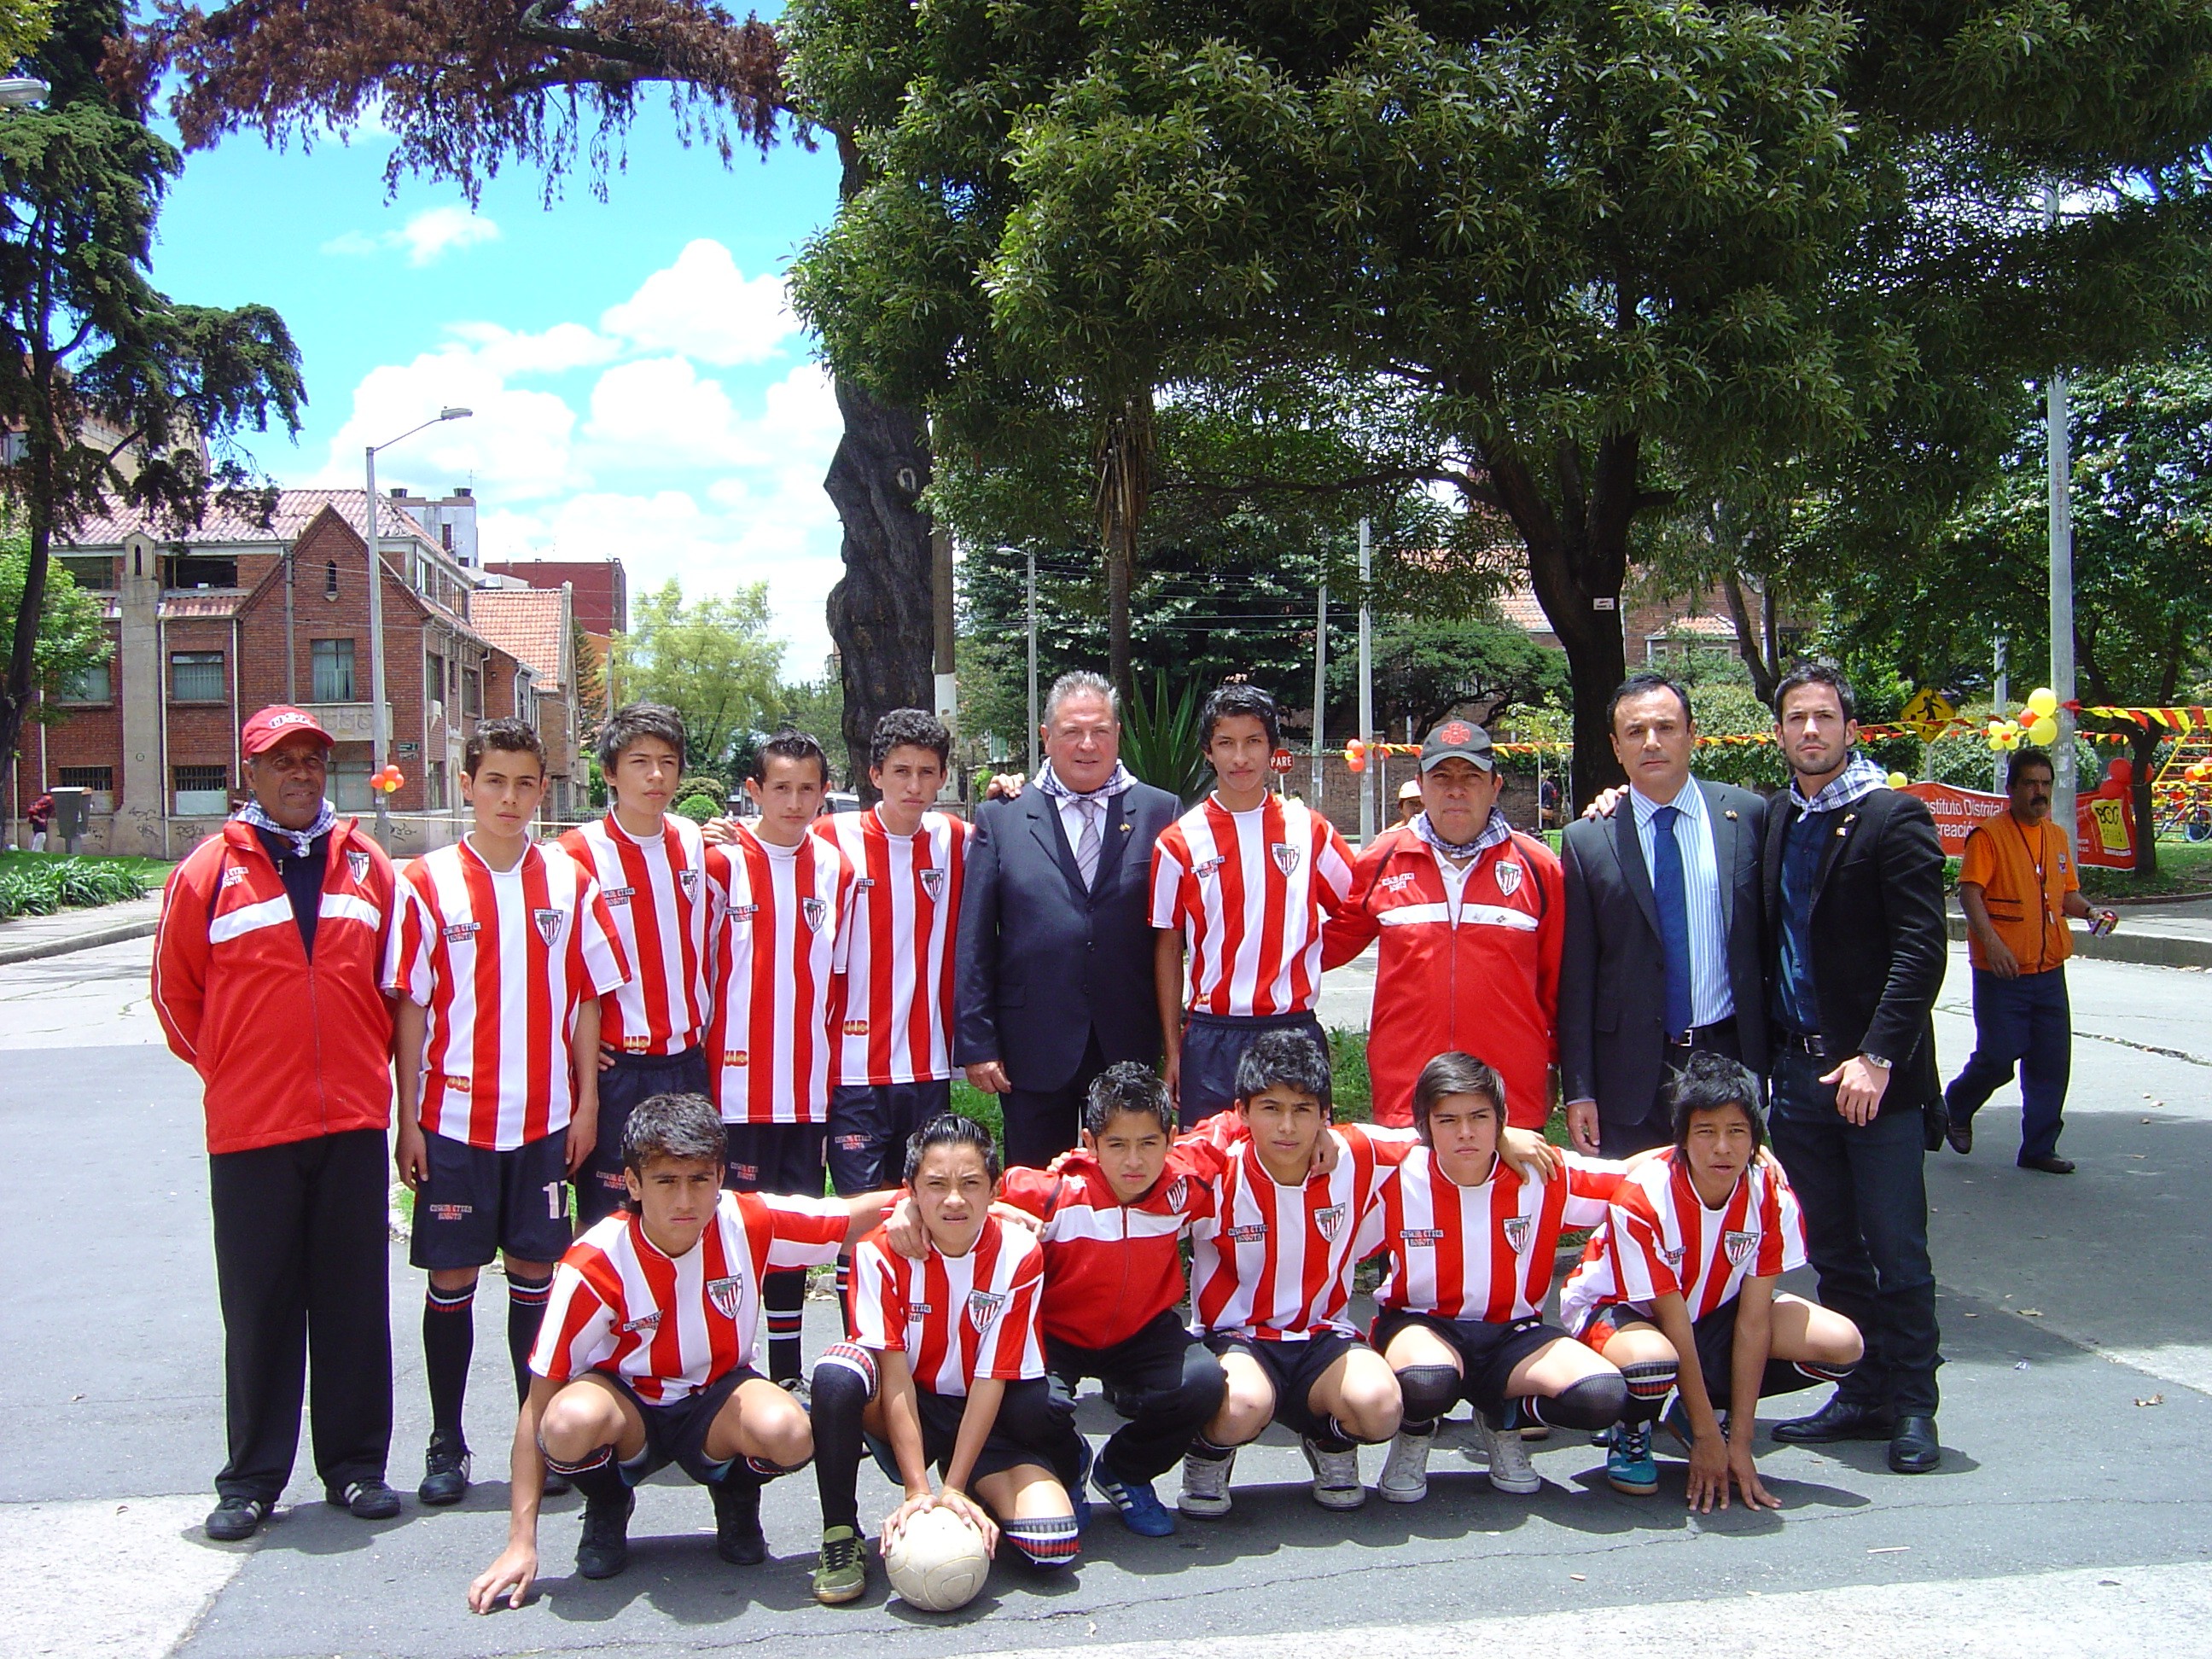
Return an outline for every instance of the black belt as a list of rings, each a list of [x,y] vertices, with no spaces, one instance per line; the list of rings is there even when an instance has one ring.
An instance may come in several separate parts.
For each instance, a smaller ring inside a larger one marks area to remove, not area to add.
[[[1815,1057],[1825,1058],[1827,1053],[1823,1038],[1817,1033],[1802,1033],[1785,1031],[1780,1034],[1780,1043],[1784,1048]]]
[[[1668,1039],[1670,1048],[1693,1048],[1702,1041],[1707,1041],[1718,1035],[1733,1032],[1736,1023],[1733,1015],[1706,1025],[1688,1027],[1680,1036]]]

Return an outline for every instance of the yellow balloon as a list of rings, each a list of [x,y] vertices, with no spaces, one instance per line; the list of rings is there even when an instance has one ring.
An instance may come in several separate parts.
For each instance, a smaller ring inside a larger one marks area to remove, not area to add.
[[[2039,687],[2032,691],[2026,705],[2037,717],[2048,718],[2054,717],[2059,705],[2055,692],[2048,687]]]
[[[1905,774],[1897,771],[1892,771],[1887,775],[1887,786],[1893,789],[1902,789],[1910,782]]]
[[[2029,740],[2038,745],[2048,747],[2057,740],[2058,726],[2056,720],[2046,714],[2034,721],[2027,727],[2027,735]]]

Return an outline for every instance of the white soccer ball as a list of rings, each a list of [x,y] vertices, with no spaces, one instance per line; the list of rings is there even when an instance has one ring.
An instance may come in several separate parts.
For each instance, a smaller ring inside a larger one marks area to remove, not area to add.
[[[924,1611],[944,1613],[962,1608],[981,1591],[987,1579],[990,1564],[982,1537],[973,1525],[949,1509],[936,1506],[912,1516],[892,1540],[883,1558],[887,1577],[894,1590],[909,1605]]]

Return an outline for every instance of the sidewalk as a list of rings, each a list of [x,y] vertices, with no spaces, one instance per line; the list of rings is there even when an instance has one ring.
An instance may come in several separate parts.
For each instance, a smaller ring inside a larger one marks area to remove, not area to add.
[[[0,922],[0,966],[35,960],[117,942],[148,937],[155,933],[159,915],[161,896],[157,891],[141,899],[88,909],[65,909],[47,916],[27,916]]]
[[[2073,929],[2074,954],[2083,958],[2174,967],[2212,969],[2212,899],[2113,906],[2121,919],[2114,934],[2096,938],[2079,925]],[[1955,941],[1966,939],[1966,923],[1954,895],[1948,912],[1949,937]]]

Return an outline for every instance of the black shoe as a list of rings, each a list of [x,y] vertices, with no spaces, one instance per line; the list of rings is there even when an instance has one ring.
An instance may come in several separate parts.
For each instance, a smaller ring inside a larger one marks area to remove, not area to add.
[[[765,1540],[759,1518],[760,1488],[756,1483],[727,1478],[708,1485],[716,1519],[716,1552],[722,1560],[738,1565],[757,1565],[766,1559]]]
[[[395,1517],[401,1513],[401,1498],[383,1480],[374,1478],[350,1482],[341,1488],[326,1488],[326,1503],[347,1510],[354,1517],[363,1520],[383,1520]]]
[[[1892,1471],[1901,1474],[1929,1473],[1939,1466],[1942,1454],[1936,1419],[1924,1415],[1907,1415],[1898,1418],[1890,1439],[1888,1462]]]
[[[549,1468],[544,1472],[542,1496],[548,1498],[568,1495],[574,1490],[573,1483],[568,1476],[558,1473]]]
[[[1776,1424],[1771,1432],[1775,1441],[1790,1443],[1826,1443],[1850,1440],[1879,1440],[1891,1438],[1895,1424],[1891,1413],[1878,1407],[1848,1402],[1838,1395],[1814,1414]]]
[[[2071,1175],[2076,1169],[2075,1163],[2053,1152],[2032,1158],[2025,1157],[2017,1159],[2017,1166],[2022,1169],[2032,1170],[2051,1175]]]
[[[594,1581],[616,1577],[626,1568],[628,1558],[627,1526],[635,1507],[635,1493],[625,1486],[617,1498],[587,1498],[575,1559],[578,1575]]]
[[[1973,1145],[1973,1127],[1972,1117],[1954,1117],[1948,1119],[1944,1133],[1944,1139],[1954,1152],[1961,1155],[1971,1155]]]
[[[232,1496],[222,1498],[203,1524],[206,1537],[214,1541],[240,1541],[256,1534],[268,1516],[270,1505],[259,1500]]]
[[[433,1440],[427,1453],[425,1477],[418,1487],[418,1500],[427,1506],[440,1507],[456,1504],[466,1494],[470,1483],[470,1454],[465,1443],[459,1440]]]

